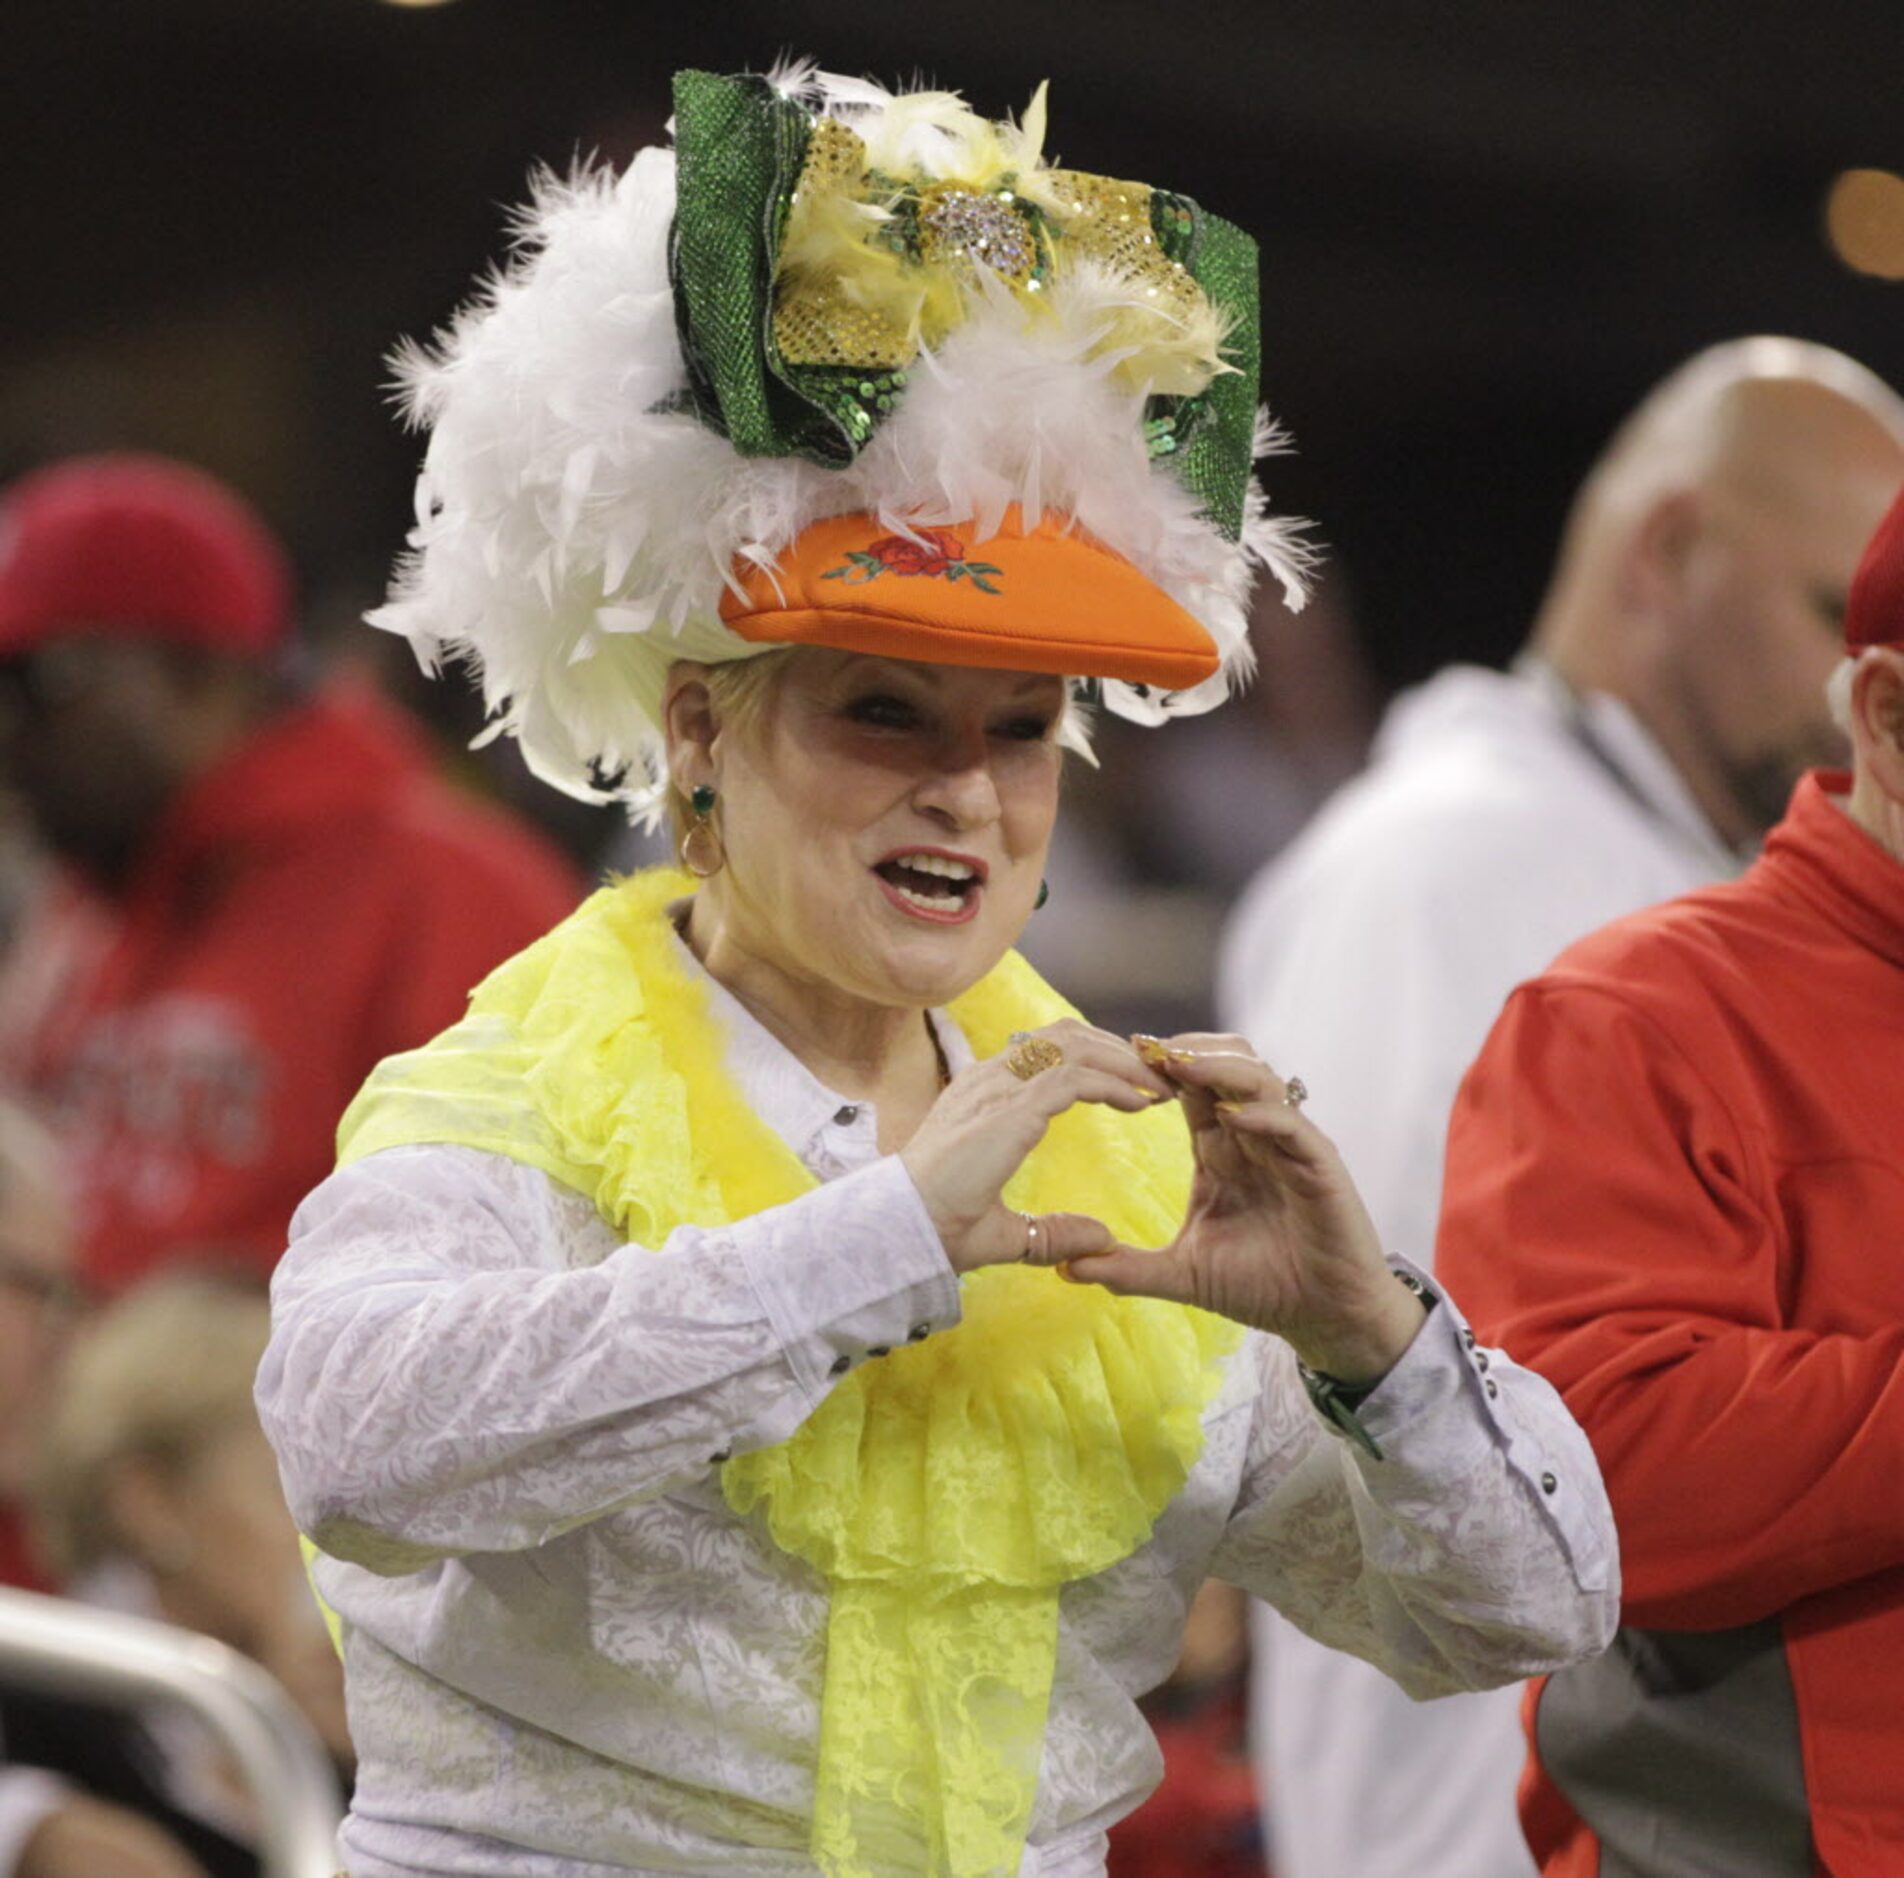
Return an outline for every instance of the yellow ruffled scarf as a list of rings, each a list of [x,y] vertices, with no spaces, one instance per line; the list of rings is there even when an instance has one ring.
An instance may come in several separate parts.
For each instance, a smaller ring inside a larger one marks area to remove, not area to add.
[[[960,1326],[857,1367],[786,1442],[726,1462],[722,1486],[735,1513],[762,1519],[776,1544],[823,1574],[829,1586],[828,1641],[811,1849],[832,1878],[924,1872],[936,1878],[1014,1878],[1035,1797],[1055,1657],[1058,1587],[1103,1571],[1141,1546],[1201,1452],[1201,1415],[1242,1332],[1202,1311],[1065,1283],[1050,1272],[1006,1264],[964,1277]],[[816,1184],[789,1148],[754,1116],[723,1066],[724,1042],[701,982],[681,967],[666,907],[694,890],[689,876],[656,869],[605,889],[477,988],[467,1017],[428,1046],[380,1065],[339,1125],[340,1161],[420,1141],[471,1146],[530,1163],[586,1196],[625,1239],[657,1248],[678,1225],[717,1226],[798,1197]],[[1060,1117],[1005,1191],[1006,1204],[1032,1212],[1089,1211],[1128,1243],[1165,1243],[1182,1221],[1192,1164],[1180,1113],[1173,1104],[1135,1117],[1084,1105]],[[950,1010],[980,1057],[1072,1010],[1013,953]]]

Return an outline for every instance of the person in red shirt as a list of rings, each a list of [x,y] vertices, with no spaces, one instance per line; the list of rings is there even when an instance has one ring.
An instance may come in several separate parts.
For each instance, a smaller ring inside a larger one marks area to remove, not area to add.
[[[1605,1656],[1535,1684],[1526,1707],[1535,1754],[1522,1785],[1522,1824],[1548,1878],[1776,1877],[1891,1878],[1904,1868],[1904,1736],[1897,1725],[1904,1638],[1904,1120],[1904,497],[1871,541],[1845,606],[1847,653],[1832,690],[1855,751],[1851,774],[1810,773],[1748,874],[1606,927],[1514,994],[1462,1089],[1452,1125],[1436,1264],[1468,1303],[1477,1329],[1553,1381],[1595,1445],[1622,1536],[1625,1626]]]
[[[294,676],[291,582],[280,545],[232,491],[197,470],[162,458],[130,454],[65,460],[0,491],[0,765],[50,845],[109,900],[112,943],[33,1041],[20,1077],[53,1117],[72,1157],[80,1206],[81,1275],[93,1289],[113,1293],[157,1267],[195,1261],[270,1272],[298,1200],[329,1171],[336,1119],[373,1064],[454,1022],[475,982],[573,907],[582,883],[550,844],[510,817],[463,797],[437,777],[424,735],[366,690],[301,688]]]

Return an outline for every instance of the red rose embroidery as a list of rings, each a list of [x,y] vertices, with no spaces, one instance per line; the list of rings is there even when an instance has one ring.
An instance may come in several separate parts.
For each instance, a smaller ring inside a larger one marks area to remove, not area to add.
[[[872,543],[867,551],[887,571],[906,576],[938,576],[944,574],[950,565],[964,560],[964,544],[944,529],[922,529],[918,541],[900,536],[888,536]]]
[[[879,538],[862,551],[849,551],[843,564],[824,573],[824,579],[839,579],[849,584],[862,584],[889,573],[903,577],[945,578],[949,581],[969,578],[974,586],[991,595],[1000,591],[987,577],[1002,577],[1002,570],[994,564],[967,561],[965,543],[948,531],[936,528],[919,529],[917,538],[895,535]]]

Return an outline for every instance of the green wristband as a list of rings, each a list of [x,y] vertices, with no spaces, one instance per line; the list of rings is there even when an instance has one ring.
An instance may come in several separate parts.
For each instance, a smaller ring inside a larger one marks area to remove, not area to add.
[[[1377,1462],[1384,1458],[1380,1446],[1355,1413],[1381,1383],[1353,1385],[1299,1364],[1299,1373],[1311,1401],[1317,1411]],[[1431,1311],[1439,1301],[1438,1296],[1410,1273],[1391,1268],[1392,1276],[1418,1297],[1426,1310]]]

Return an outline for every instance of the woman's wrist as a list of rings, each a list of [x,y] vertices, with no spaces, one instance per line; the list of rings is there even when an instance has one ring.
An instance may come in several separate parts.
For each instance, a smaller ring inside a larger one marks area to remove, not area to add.
[[[1403,1281],[1383,1283],[1373,1287],[1365,1308],[1307,1336],[1289,1339],[1302,1366],[1359,1392],[1374,1388],[1403,1357],[1426,1321],[1427,1305],[1422,1293],[1402,1273],[1390,1270],[1388,1276]]]

